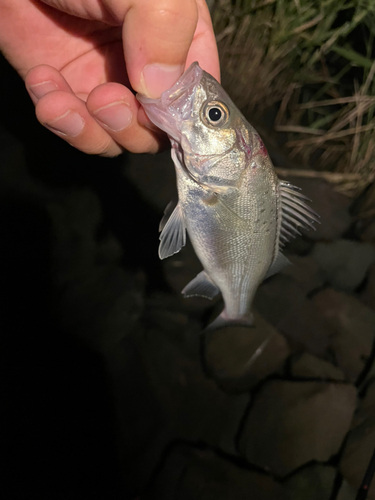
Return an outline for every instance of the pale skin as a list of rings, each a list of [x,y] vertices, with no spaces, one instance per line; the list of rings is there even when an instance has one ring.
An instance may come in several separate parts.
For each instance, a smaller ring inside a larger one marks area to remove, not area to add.
[[[135,97],[134,91],[154,98],[171,86],[192,62],[198,61],[201,67],[219,80],[220,76],[217,49],[209,12],[204,0],[0,0],[0,49],[25,81],[26,88],[36,108],[36,116],[40,123],[73,146],[86,153],[107,156],[115,156],[126,150],[136,153],[157,152],[163,140],[147,118]]]

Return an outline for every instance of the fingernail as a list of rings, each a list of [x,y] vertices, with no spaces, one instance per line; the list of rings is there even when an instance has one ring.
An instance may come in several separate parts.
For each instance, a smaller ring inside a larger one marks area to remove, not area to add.
[[[30,86],[29,85],[29,89],[36,98],[39,99],[45,95],[46,94],[50,92],[58,90],[58,87],[54,82],[50,81],[46,81]]]
[[[79,135],[83,129],[85,123],[83,119],[77,112],[72,111],[68,111],[63,115],[56,119],[50,124],[46,124],[49,128],[64,135],[68,136],[75,137]]]
[[[149,64],[144,67],[141,78],[141,84],[144,88],[144,92],[148,97],[155,98],[160,97],[161,93],[170,88],[179,78],[183,72],[183,66],[179,65]]]
[[[129,126],[132,120],[133,115],[129,107],[125,104],[121,102],[114,102],[95,111],[94,114],[96,118],[114,132],[118,132],[124,129]]]

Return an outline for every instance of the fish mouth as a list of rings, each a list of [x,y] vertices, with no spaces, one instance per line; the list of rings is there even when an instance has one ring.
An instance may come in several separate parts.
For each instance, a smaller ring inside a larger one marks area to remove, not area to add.
[[[160,98],[156,99],[149,98],[141,94],[137,94],[137,99],[143,107],[149,119],[157,126],[177,141],[181,142],[180,125],[181,121],[190,117],[192,112],[195,92],[200,82],[203,75],[203,71],[197,62],[194,62],[171,88],[163,92]]]

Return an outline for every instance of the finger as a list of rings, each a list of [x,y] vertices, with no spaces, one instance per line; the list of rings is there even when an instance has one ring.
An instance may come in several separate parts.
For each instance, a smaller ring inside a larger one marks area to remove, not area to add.
[[[40,65],[30,70],[26,76],[25,83],[31,98],[36,106],[36,114],[40,123],[75,147],[87,153],[100,154],[107,156],[115,156],[123,150],[96,122],[90,115],[83,101],[75,95],[69,85],[59,71],[47,65]]]
[[[211,19],[210,13],[205,0],[197,0],[198,12],[198,22],[194,36],[187,58],[187,67],[196,60],[202,68],[216,78],[220,83],[220,70],[219,59],[216,41]]]
[[[87,102],[87,107],[89,111],[99,124],[103,127],[116,143],[120,145],[125,149],[134,153],[153,152],[157,152],[160,146],[165,141],[165,136],[161,134],[159,130],[154,127],[150,127],[148,121],[143,121],[142,126],[139,122],[139,118],[140,105],[130,90],[123,86],[116,83],[109,83],[98,86],[94,89],[89,96]]]
[[[89,111],[84,102],[76,96],[60,72],[48,65],[42,65],[30,70],[26,78],[26,87],[35,105],[39,104],[36,110],[38,119],[42,124],[75,147],[86,153],[114,156],[118,154],[124,149],[134,152],[157,152],[163,140],[158,134],[140,125],[138,121],[139,104],[132,93],[124,86],[116,84],[101,85],[93,92],[88,101]],[[47,94],[53,94],[46,99]]]
[[[150,97],[159,97],[162,92],[172,86],[184,71],[187,56],[196,28],[198,17],[197,5],[195,0],[142,0],[134,1],[125,14],[123,29],[123,35],[124,51],[128,74],[133,89]]]
[[[36,105],[39,99],[50,92],[58,90],[73,93],[68,83],[58,70],[48,65],[39,65],[29,70],[26,76],[25,81],[26,88],[34,104]]]
[[[39,99],[36,106],[36,116],[40,123],[73,146],[74,147],[88,154],[97,154],[105,156],[115,156],[121,153],[122,149],[96,121],[89,113],[85,103],[70,92],[57,90],[48,93]]]

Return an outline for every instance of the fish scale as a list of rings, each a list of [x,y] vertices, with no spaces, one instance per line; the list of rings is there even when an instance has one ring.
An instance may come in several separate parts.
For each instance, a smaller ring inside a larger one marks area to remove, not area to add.
[[[137,96],[150,120],[168,134],[172,147],[172,158],[176,171],[179,202],[167,222],[162,219],[159,252],[160,258],[166,258],[178,252],[185,244],[187,232],[204,269],[181,291],[186,296],[201,296],[211,299],[221,292],[224,302],[224,310],[210,326],[217,327],[229,323],[252,325],[253,319],[251,307],[254,296],[260,283],[289,263],[281,251],[283,244],[298,233],[300,228],[313,227],[318,217],[295,186],[279,180],[261,139],[216,80],[201,69],[197,63],[193,63],[172,88],[164,92],[159,99],[150,99],[142,95]]]

